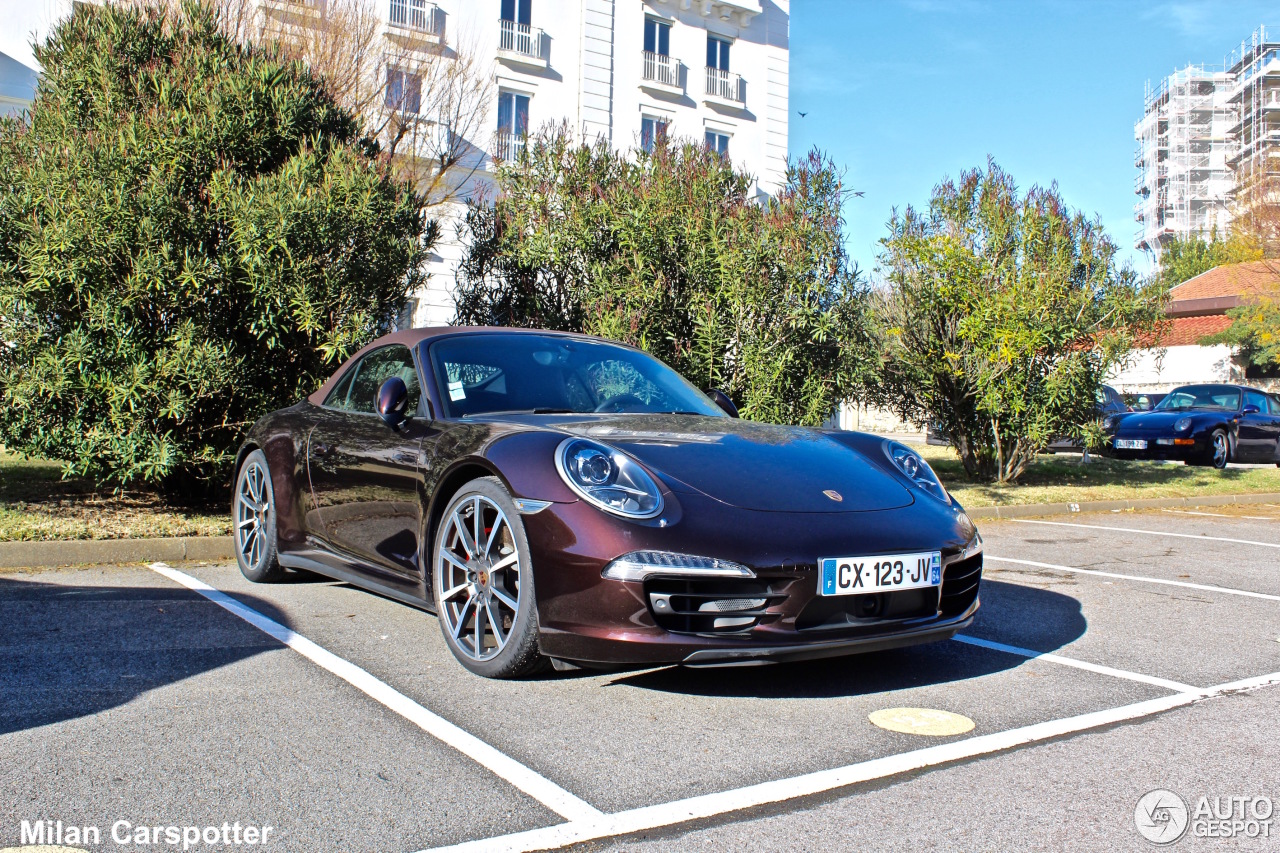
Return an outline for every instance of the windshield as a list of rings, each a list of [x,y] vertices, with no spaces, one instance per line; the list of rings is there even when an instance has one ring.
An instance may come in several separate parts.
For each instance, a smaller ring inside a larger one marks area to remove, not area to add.
[[[667,413],[676,412],[712,416],[726,416],[719,407],[669,367],[642,352],[618,345],[557,335],[487,333],[458,335],[432,343],[428,351],[448,417],[463,417],[496,413]]]
[[[1192,408],[1199,408],[1232,411],[1239,410],[1241,392],[1228,386],[1205,385],[1203,386],[1188,386],[1176,389],[1163,398],[1154,408],[1159,411],[1181,410]]]

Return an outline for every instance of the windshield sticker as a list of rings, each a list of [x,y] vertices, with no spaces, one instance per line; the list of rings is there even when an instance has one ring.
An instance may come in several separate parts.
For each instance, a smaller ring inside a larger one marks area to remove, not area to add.
[[[462,381],[452,381],[448,382],[448,392],[451,401],[458,401],[466,398],[465,392]]]

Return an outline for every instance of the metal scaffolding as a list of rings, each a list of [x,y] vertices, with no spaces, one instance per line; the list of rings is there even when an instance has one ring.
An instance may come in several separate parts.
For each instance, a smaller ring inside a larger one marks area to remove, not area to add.
[[[1275,179],[1280,160],[1280,43],[1268,41],[1266,30],[1260,27],[1222,66],[1190,65],[1178,70],[1155,86],[1146,85],[1143,119],[1135,125],[1137,179],[1134,188],[1140,199],[1133,208],[1140,227],[1135,238],[1136,247],[1159,256],[1163,244],[1172,238],[1225,233],[1238,206],[1240,191],[1253,185],[1254,178]]]

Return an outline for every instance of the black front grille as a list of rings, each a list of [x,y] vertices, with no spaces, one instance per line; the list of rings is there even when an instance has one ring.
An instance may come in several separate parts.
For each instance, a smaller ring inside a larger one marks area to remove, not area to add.
[[[935,587],[853,595],[829,596],[816,595],[805,607],[796,619],[796,630],[826,630],[871,625],[886,621],[931,617],[937,615],[938,595]]]
[[[977,598],[983,564],[983,555],[979,553],[966,559],[953,561],[944,568],[939,609],[942,616],[956,616],[968,609]]]
[[[775,614],[770,611],[787,598],[768,582],[756,580],[656,578],[646,581],[645,590],[650,611],[659,627],[676,633],[719,634],[748,631]]]

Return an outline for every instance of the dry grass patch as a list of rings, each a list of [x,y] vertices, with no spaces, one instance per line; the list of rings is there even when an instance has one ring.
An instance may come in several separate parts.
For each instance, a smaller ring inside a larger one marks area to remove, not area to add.
[[[914,445],[929,462],[948,489],[967,507],[974,507],[1171,497],[1195,497],[1228,494],[1280,493],[1280,467],[1234,468],[1218,471],[1211,468],[1153,462],[1132,462],[1092,456],[1086,465],[1078,454],[1040,455],[1014,485],[998,486],[969,480],[954,450],[948,447]]]
[[[110,492],[95,489],[92,484],[77,478],[63,479],[61,464],[46,460],[28,459],[0,450],[0,541],[90,539],[115,539],[226,535],[231,528],[228,508],[205,505],[182,506],[152,493],[137,491]]]

